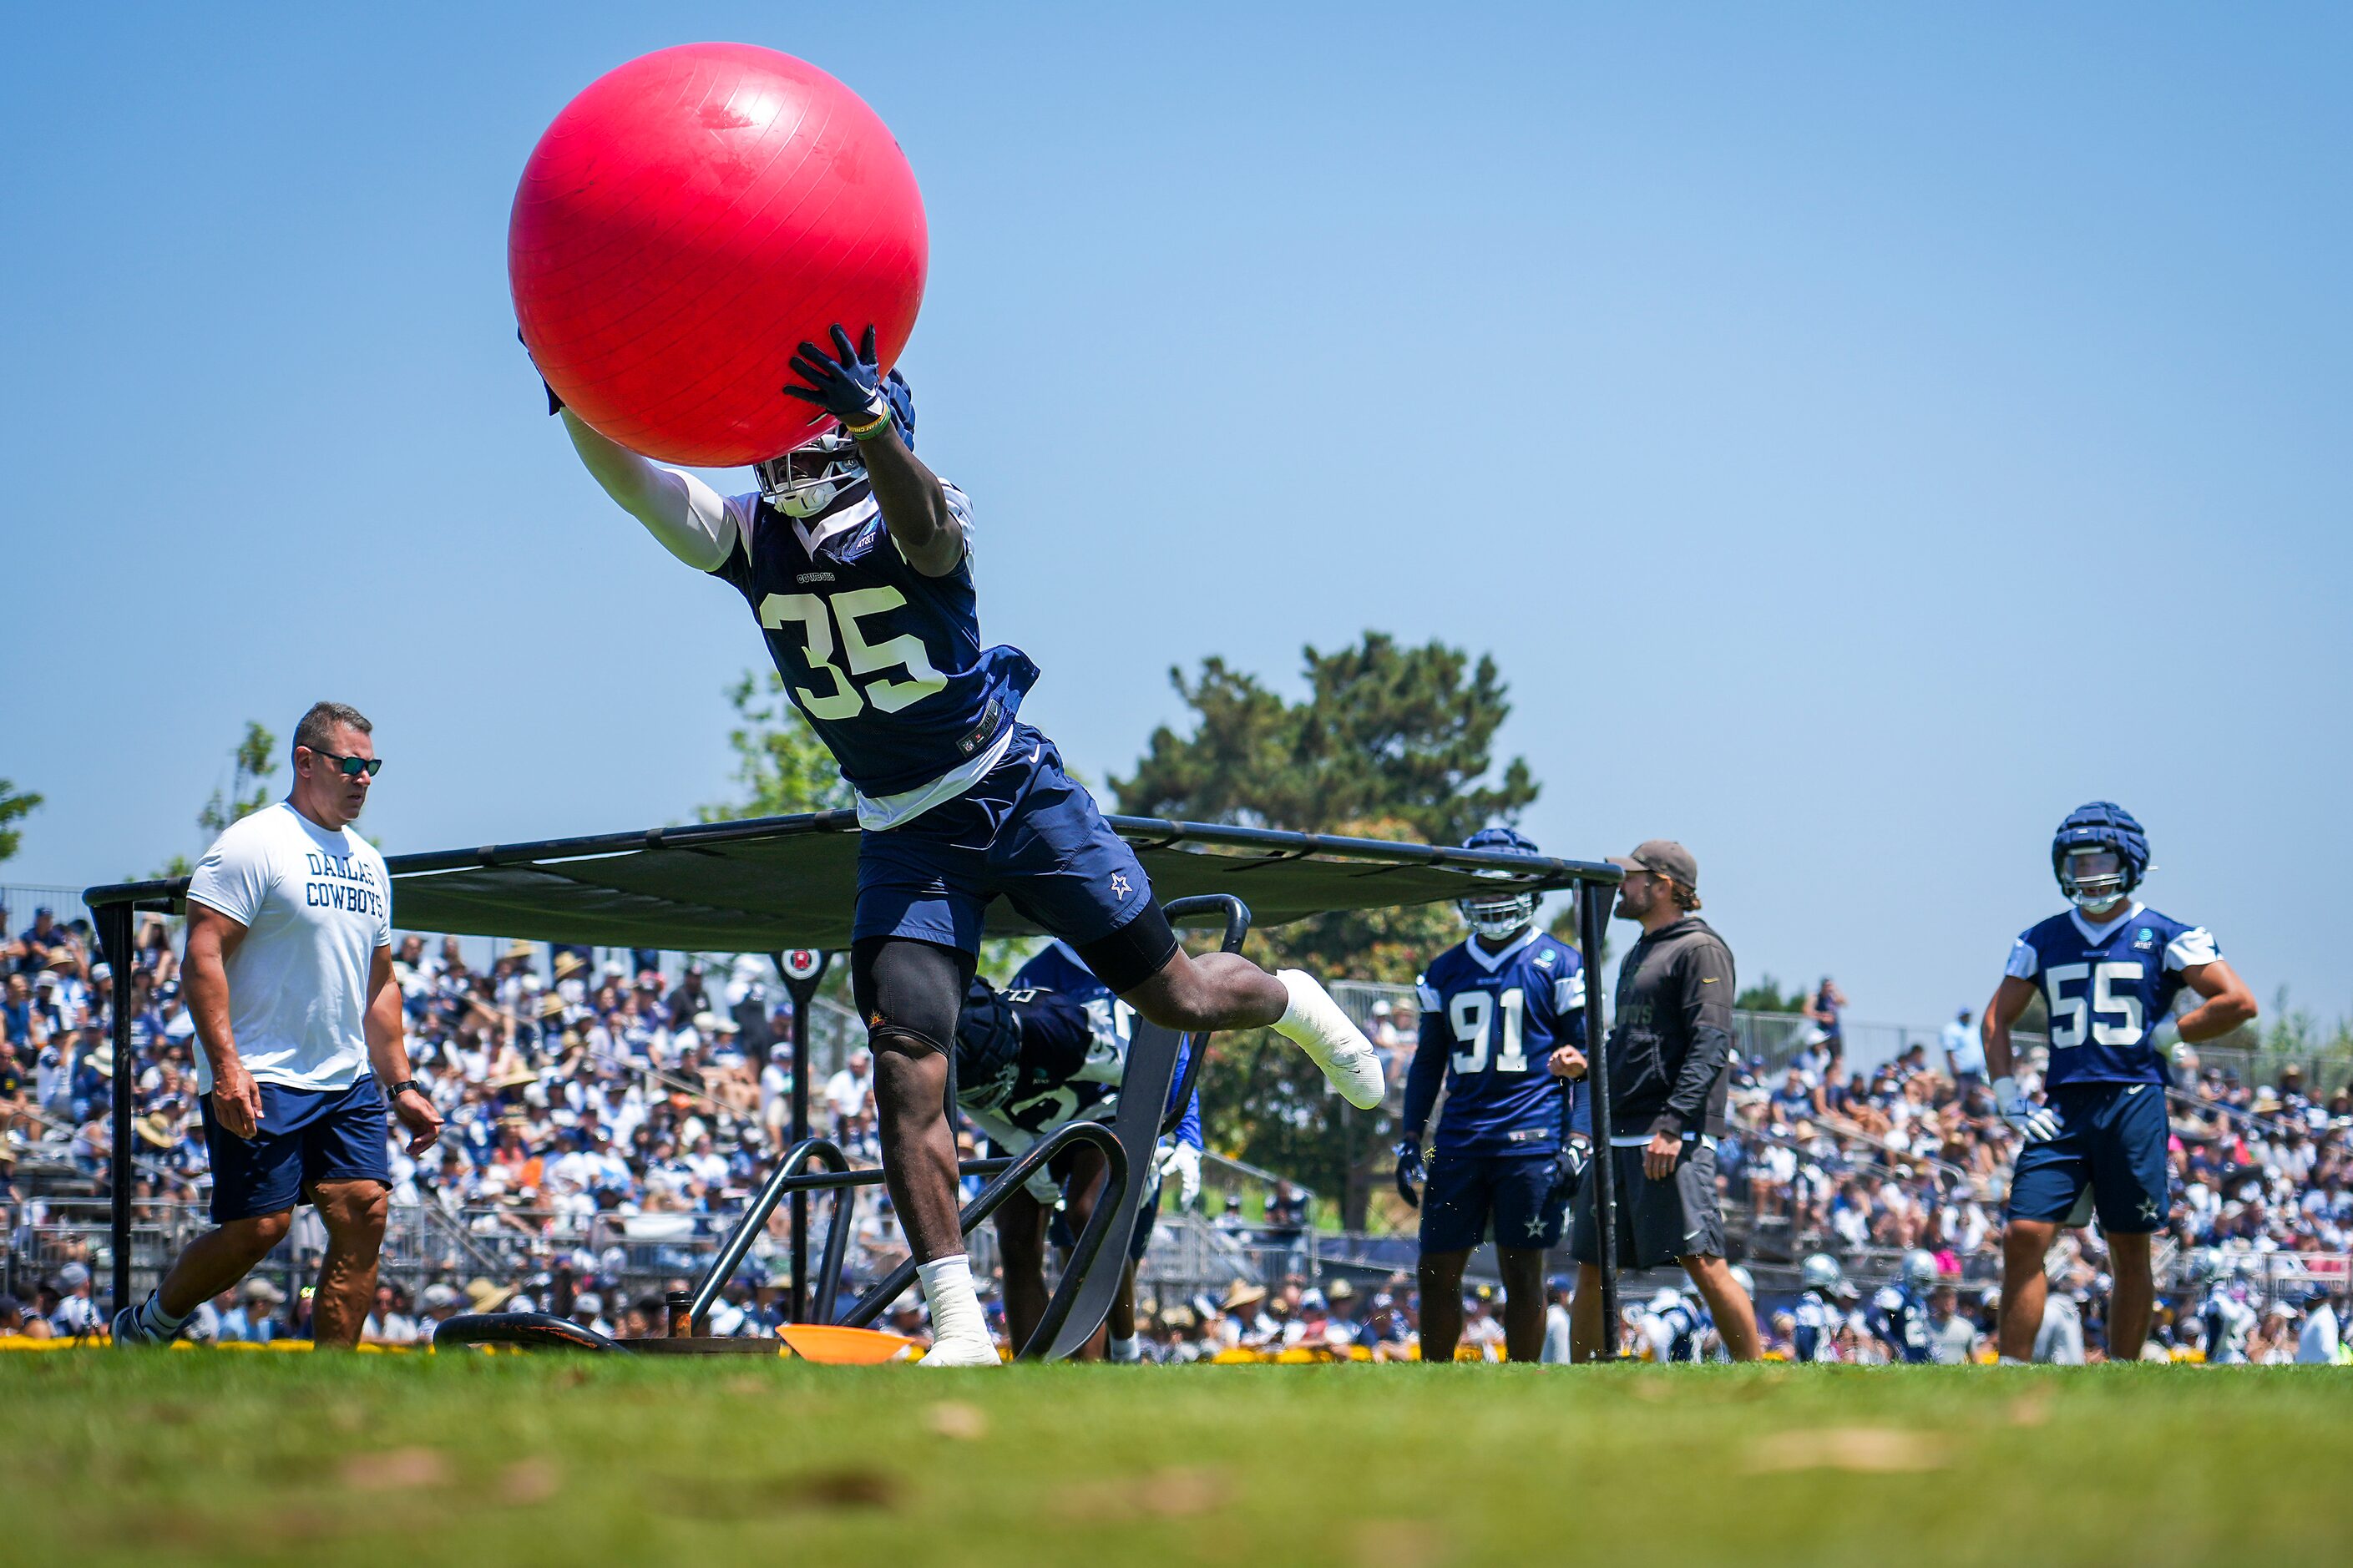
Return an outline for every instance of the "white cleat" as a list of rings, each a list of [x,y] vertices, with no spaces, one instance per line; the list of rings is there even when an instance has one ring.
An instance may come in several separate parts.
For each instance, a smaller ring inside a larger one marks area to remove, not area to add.
[[[1384,1074],[1378,1052],[1314,978],[1299,970],[1282,970],[1276,974],[1290,994],[1290,1007],[1273,1027],[1302,1047],[1328,1080],[1350,1104],[1363,1110],[1377,1108],[1385,1098]]]
[[[141,1308],[130,1307],[119,1310],[111,1319],[111,1340],[114,1346],[126,1348],[133,1346],[157,1346],[166,1342],[164,1339],[147,1331],[140,1321]]]
[[[985,1336],[974,1337],[950,1335],[936,1341],[918,1363],[929,1367],[996,1367],[1004,1364],[995,1344]]]

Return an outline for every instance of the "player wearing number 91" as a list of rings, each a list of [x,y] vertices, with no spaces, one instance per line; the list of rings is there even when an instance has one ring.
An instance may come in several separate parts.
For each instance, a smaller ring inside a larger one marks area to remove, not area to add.
[[[2113,802],[2092,802],[2069,814],[2052,842],[2052,870],[2073,907],[2020,935],[1981,1026],[1998,1110],[2021,1138],[2007,1214],[1999,1348],[2003,1362],[2030,1360],[2045,1306],[2044,1257],[2062,1223],[2084,1224],[2078,1200],[2088,1191],[2109,1244],[2114,1281],[2106,1348],[2110,1360],[2137,1360],[2148,1330],[2153,1302],[2150,1237],[2168,1218],[2167,1080],[2160,1032],[2185,985],[2203,1000],[2171,1026],[2183,1041],[2214,1038],[2254,1019],[2258,1009],[2208,931],[2152,910],[2131,896],[2150,867],[2147,840],[2138,822]],[[2050,1010],[2050,1048],[2042,1104],[2028,1100],[2014,1077],[2010,1028],[2038,994]]]
[[[1537,899],[1531,893],[1501,889],[1460,901],[1471,936],[1430,962],[1418,985],[1420,1016],[1418,1047],[1408,1073],[1398,1172],[1400,1194],[1421,1209],[1419,1274],[1422,1360],[1451,1361],[1461,1331],[1461,1280],[1471,1250],[1492,1237],[1505,1286],[1505,1352],[1513,1362],[1538,1360],[1545,1333],[1545,1250],[1560,1243],[1566,1211],[1589,1148],[1590,1122],[1583,1088],[1586,983],[1579,954],[1533,925]],[[1463,847],[1535,854],[1536,847],[1514,830],[1495,826],[1472,835]],[[1421,1142],[1442,1081],[1449,1092],[1425,1177]]]
[[[836,424],[803,447],[755,466],[756,491],[723,499],[694,476],[649,462],[601,436],[548,395],[592,476],[679,559],[731,584],[748,600],[785,686],[854,789],[861,835],[850,968],[854,997],[870,1033],[885,1178],[915,1257],[935,1332],[929,1365],[995,1365],[957,1221],[955,1145],[942,1105],[960,1008],[975,969],[985,907],[998,896],[1074,949],[1089,970],[1147,1020],[1182,1031],[1271,1026],[1300,1045],[1351,1104],[1371,1109],[1384,1097],[1378,1055],[1314,979],[1297,970],[1271,974],[1236,954],[1183,952],[1137,858],[1062,769],[1053,744],[1016,715],[1039,670],[1021,651],[980,641],[968,502],[914,457],[913,396],[901,375],[879,369],[871,326],[857,344],[837,325],[830,353],[805,342],[788,358],[795,382],[778,392],[819,405]]]

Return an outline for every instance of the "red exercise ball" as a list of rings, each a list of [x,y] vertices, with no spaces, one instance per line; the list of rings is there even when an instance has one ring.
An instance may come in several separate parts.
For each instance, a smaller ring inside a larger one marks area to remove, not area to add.
[[[570,409],[607,437],[650,458],[698,467],[742,466],[770,458],[806,441],[831,422],[809,404],[782,395],[795,346],[804,339],[824,345],[836,321],[856,335],[871,321],[886,367],[910,339],[925,283],[929,238],[919,190],[902,150],[873,110],[837,79],[797,58],[756,46],[709,42],[667,48],[630,61],[596,80],[561,110],[533,152],[513,200],[509,237],[510,285],[523,339],[538,368]]]

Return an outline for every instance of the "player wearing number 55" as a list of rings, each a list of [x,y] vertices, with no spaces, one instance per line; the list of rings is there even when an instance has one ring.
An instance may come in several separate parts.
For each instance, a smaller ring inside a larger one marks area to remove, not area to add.
[[[959,1015],[976,964],[985,907],[998,896],[1074,949],[1092,973],[1148,1020],[1180,1031],[1271,1026],[1299,1044],[1354,1106],[1377,1106],[1384,1091],[1378,1056],[1314,979],[1297,970],[1271,974],[1235,954],[1183,952],[1137,858],[1062,769],[1054,744],[1016,714],[1039,671],[1020,650],[980,641],[969,502],[915,458],[913,397],[898,371],[881,372],[871,325],[857,342],[836,325],[829,352],[806,341],[789,356],[795,382],[778,392],[819,406],[835,423],[808,443],[756,465],[757,490],[723,499],[693,476],[649,462],[607,439],[549,396],[592,475],[681,562],[726,581],[747,599],[787,691],[854,788],[861,836],[851,956],[852,993],[869,1030],[886,1181],[914,1254],[935,1331],[927,1365],[996,1365],[959,1229],[955,1142],[942,1104]]]
[[[2019,936],[1981,1026],[1998,1110],[2021,1139],[2009,1199],[1999,1341],[2003,1362],[2030,1360],[2045,1306],[2044,1257],[2062,1224],[2087,1225],[2094,1205],[2110,1250],[2114,1293],[2107,1328],[2109,1360],[2137,1360],[2150,1325],[2154,1294],[2150,1239],[2169,1216],[2166,1034],[2191,1042],[2217,1037],[2255,1019],[2257,1005],[2207,931],[2160,914],[2131,897],[2149,868],[2149,846],[2140,825],[2120,806],[2103,800],[2070,813],[2052,841],[2052,868],[2073,907]],[[2041,1103],[2029,1100],[2015,1076],[2010,1028],[2039,994],[2048,1005],[2050,1048]],[[2185,986],[2203,1000],[2174,1023],[2168,1016]]]

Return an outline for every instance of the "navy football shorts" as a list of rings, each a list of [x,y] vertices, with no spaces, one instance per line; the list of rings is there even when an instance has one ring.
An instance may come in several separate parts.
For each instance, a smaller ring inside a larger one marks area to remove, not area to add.
[[[1430,1162],[1421,1200],[1419,1244],[1423,1253],[1467,1251],[1492,1238],[1501,1248],[1549,1248],[1558,1245],[1564,1227],[1567,1202],[1549,1203],[1556,1166],[1549,1153],[1521,1153],[1500,1155],[1436,1155]]]
[[[217,1121],[210,1094],[199,1100],[212,1172],[211,1218],[216,1224],[288,1211],[305,1198],[314,1183],[367,1179],[391,1185],[387,1147],[387,1108],[376,1079],[365,1075],[345,1089],[307,1090],[259,1082],[262,1111],[254,1139],[248,1141],[227,1131]]]
[[[861,835],[853,938],[910,938],[977,953],[986,906],[1000,895],[1037,926],[1079,948],[1082,955],[1155,905],[1150,882],[1133,849],[1109,827],[1087,792],[1067,776],[1054,745],[1032,727],[1018,723],[1006,758],[963,795],[939,805],[898,828]],[[1118,977],[1097,972],[1115,991],[1128,989],[1157,970],[1176,949],[1172,931],[1162,951],[1134,956],[1144,973]]]
[[[2169,1211],[2168,1128],[2163,1088],[2155,1084],[2096,1083],[2060,1087],[2047,1097],[2061,1117],[2061,1132],[2048,1141],[2025,1145],[2017,1155],[2008,1208],[2010,1218],[2054,1223],[2066,1219],[2088,1184],[2102,1229],[2120,1233],[2149,1233],[2163,1227]]]

